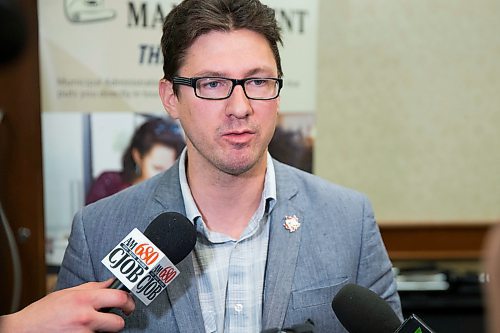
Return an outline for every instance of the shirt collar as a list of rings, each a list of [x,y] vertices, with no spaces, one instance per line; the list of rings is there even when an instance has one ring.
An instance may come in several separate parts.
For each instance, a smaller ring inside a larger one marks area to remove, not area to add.
[[[184,148],[179,158],[179,175],[181,190],[186,212],[186,216],[189,220],[194,222],[196,218],[201,217],[201,215],[192,196],[187,179],[186,170],[187,148]],[[270,213],[272,210],[276,202],[276,179],[274,166],[271,155],[267,151],[267,163],[264,187],[262,196],[267,203],[266,213]]]

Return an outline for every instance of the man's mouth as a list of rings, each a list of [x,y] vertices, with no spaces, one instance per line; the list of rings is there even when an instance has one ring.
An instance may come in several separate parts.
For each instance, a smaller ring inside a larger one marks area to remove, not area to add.
[[[223,138],[224,138],[228,141],[233,144],[242,144],[246,143],[252,139],[255,135],[255,132],[250,130],[233,130],[227,132],[223,134]]]

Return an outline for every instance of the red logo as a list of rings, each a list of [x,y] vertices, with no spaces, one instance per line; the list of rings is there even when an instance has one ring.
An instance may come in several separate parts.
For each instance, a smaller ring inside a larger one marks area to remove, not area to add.
[[[150,244],[146,243],[142,244],[141,244],[134,249],[134,253],[141,259],[149,266],[151,265],[158,259],[159,255]]]
[[[159,278],[166,284],[167,284],[176,277],[177,273],[177,271],[171,266],[167,267],[165,267],[158,275]]]

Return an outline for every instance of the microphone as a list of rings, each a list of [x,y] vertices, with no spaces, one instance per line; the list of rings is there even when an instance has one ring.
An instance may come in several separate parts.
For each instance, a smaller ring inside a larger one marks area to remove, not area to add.
[[[369,289],[353,284],[347,284],[337,293],[332,302],[332,308],[342,325],[351,333],[361,333],[369,331],[371,333],[434,333],[422,320],[413,314],[402,323],[399,318],[390,306],[378,295]]]
[[[156,298],[179,273],[175,265],[184,259],[194,248],[196,241],[196,231],[194,225],[184,215],[174,212],[167,212],[159,215],[150,223],[143,234],[136,228],[129,233],[101,262],[117,277],[109,288],[131,292],[146,305]],[[102,309],[106,311],[110,309]]]

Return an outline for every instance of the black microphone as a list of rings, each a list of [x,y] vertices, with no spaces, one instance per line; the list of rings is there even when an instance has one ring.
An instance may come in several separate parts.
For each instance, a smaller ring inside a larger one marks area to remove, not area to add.
[[[361,333],[369,331],[371,333],[412,333],[416,332],[425,333],[434,333],[431,329],[416,316],[412,315],[402,323],[399,318],[390,306],[378,295],[369,289],[353,284],[347,284],[337,293],[332,302],[332,308],[342,325],[351,333]]]
[[[186,257],[194,248],[196,241],[196,230],[193,224],[184,215],[174,212],[165,212],[156,217],[148,226],[143,235],[136,228],[103,259],[103,264],[112,271],[116,278],[108,288],[123,290],[132,293],[140,298],[146,305],[160,293],[172,279],[177,276],[178,271],[171,264],[176,265]],[[150,243],[151,243],[164,254],[159,254]],[[129,283],[130,289],[122,282]],[[102,312],[106,312],[110,309],[101,309]]]

